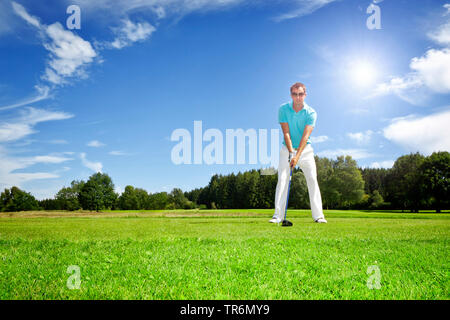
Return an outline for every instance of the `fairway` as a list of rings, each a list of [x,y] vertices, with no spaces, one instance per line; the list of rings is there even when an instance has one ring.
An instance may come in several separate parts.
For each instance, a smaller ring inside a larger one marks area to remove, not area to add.
[[[324,211],[329,224],[314,224],[309,210],[288,210],[288,216],[294,227],[286,228],[267,223],[274,210],[180,210],[176,211],[129,211],[95,213],[45,212],[0,213],[0,299],[449,299],[449,250],[450,214],[346,211]],[[72,274],[67,272],[69,266],[79,267],[81,282],[78,289],[69,289],[67,283]]]

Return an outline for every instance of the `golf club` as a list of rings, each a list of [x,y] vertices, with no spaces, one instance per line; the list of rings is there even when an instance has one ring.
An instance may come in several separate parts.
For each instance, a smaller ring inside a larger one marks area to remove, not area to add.
[[[290,170],[290,174],[288,190],[287,195],[285,210],[285,214],[284,218],[282,222],[282,226],[287,227],[292,226],[293,224],[293,223],[286,219],[288,204],[290,188],[292,176],[293,169],[291,166]]]

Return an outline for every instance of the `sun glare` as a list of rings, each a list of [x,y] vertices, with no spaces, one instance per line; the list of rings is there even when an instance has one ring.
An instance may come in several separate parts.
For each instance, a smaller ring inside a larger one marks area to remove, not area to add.
[[[365,62],[357,62],[351,65],[350,68],[350,75],[354,83],[359,86],[368,86],[372,84],[374,84],[377,74],[376,70],[373,65],[368,62],[363,61]]]

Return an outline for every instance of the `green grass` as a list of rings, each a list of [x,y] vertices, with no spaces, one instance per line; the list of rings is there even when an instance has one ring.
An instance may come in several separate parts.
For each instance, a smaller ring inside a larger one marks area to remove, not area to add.
[[[449,299],[449,255],[450,215],[429,213],[371,212],[353,211],[325,211],[329,224],[314,224],[307,210],[289,210],[288,215],[294,226],[288,229],[267,223],[273,210],[178,210],[174,211],[128,211],[100,213],[0,213],[0,299]],[[70,274],[66,272],[70,265],[80,266],[81,289],[69,290],[66,284]],[[381,273],[380,289],[368,289],[367,282],[373,274],[367,274],[368,266],[376,266]]]

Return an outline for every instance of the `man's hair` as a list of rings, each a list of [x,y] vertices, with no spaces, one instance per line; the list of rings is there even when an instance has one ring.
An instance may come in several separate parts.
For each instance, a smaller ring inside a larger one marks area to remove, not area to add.
[[[301,87],[303,88],[305,93],[306,93],[306,88],[304,84],[299,82],[297,82],[291,86],[290,90],[291,94],[293,89],[297,89]]]

